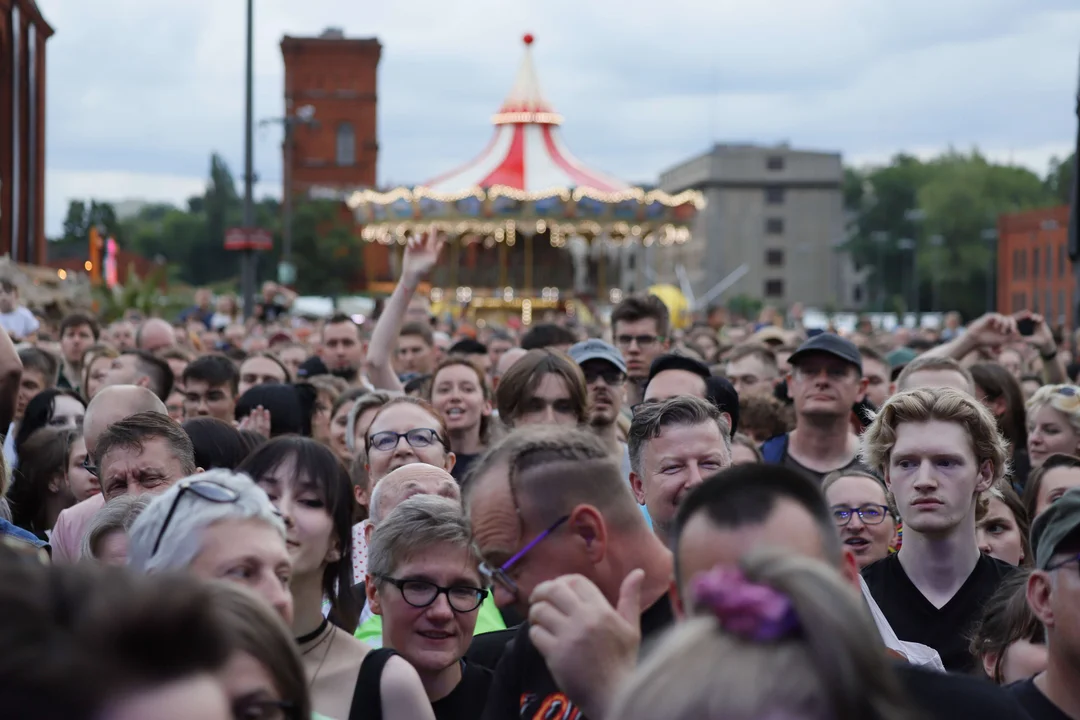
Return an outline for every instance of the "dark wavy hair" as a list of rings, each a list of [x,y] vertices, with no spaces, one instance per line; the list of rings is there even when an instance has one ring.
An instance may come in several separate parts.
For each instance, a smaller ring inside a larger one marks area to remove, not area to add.
[[[71,390],[63,388],[47,388],[38,393],[28,402],[15,439],[15,447],[17,455],[21,455],[23,446],[32,434],[37,430],[50,425],[55,409],[55,400],[57,396],[65,395],[76,400],[85,408],[86,402],[79,394]]]
[[[353,505],[354,501],[349,474],[339,458],[325,445],[309,438],[294,436],[284,436],[275,438],[257,448],[236,468],[237,472],[246,473],[257,482],[289,459],[293,460],[295,477],[304,478],[313,485],[331,518],[340,553],[339,560],[327,564],[324,570],[322,583],[324,595],[329,598],[331,606],[330,619],[337,626],[351,633],[355,630],[360,611],[350,591],[352,584],[351,542]]]

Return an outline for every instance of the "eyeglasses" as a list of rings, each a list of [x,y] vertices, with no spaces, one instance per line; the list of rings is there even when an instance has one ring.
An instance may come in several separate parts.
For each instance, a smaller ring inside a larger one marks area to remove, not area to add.
[[[650,347],[656,343],[663,341],[663,336],[651,335],[620,335],[615,338],[617,346],[624,348],[629,348],[632,344],[636,343],[639,348],[645,349]]]
[[[468,613],[477,609],[488,595],[488,591],[481,588],[466,586],[443,587],[429,581],[410,579],[399,579],[379,574],[379,578],[397,587],[406,603],[417,608],[426,608],[433,604],[441,593],[445,595],[452,610],[459,613]]]
[[[623,384],[626,378],[624,374],[617,370],[612,370],[600,371],[593,369],[587,370],[583,369],[583,373],[586,384],[590,385],[598,379],[602,379],[609,386],[617,386]]]
[[[867,504],[857,508],[845,506],[832,506],[832,512],[835,523],[839,527],[843,527],[849,524],[852,518],[856,513],[864,524],[872,525],[881,524],[889,513],[888,506],[876,504]]]
[[[532,549],[571,518],[567,515],[560,518],[549,527],[538,535],[524,547],[498,568],[492,568],[486,563],[481,563],[479,567],[480,574],[491,584],[498,583],[517,598],[519,590],[515,582],[508,576],[508,571]]]
[[[162,525],[152,549],[151,557],[155,556],[159,549],[170,522],[173,517],[184,494],[189,491],[201,498],[210,502],[219,503],[236,503],[239,499],[239,494],[233,489],[209,480],[189,479],[180,482],[178,491],[174,497],[173,501]]]
[[[300,720],[296,714],[296,704],[285,701],[277,701],[268,699],[242,698],[233,703],[232,710],[232,717],[236,720]]]
[[[93,463],[92,457],[88,453],[81,463],[82,470],[83,469],[94,477],[99,477],[99,469],[97,465]]]
[[[1052,565],[1048,565],[1046,569],[1048,571],[1056,570],[1073,563],[1080,563],[1080,554],[1070,557]],[[1078,570],[1080,570],[1080,566],[1078,566]]]
[[[397,447],[401,438],[405,438],[409,446],[415,449],[419,449],[429,447],[437,442],[446,446],[437,430],[429,428],[416,428],[403,433],[399,433],[392,431],[383,431],[370,436],[367,447],[385,452],[393,450]]]

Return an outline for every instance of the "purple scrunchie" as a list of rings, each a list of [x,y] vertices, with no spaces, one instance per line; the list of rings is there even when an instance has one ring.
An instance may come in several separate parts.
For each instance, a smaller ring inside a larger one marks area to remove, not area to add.
[[[773,641],[789,635],[800,627],[799,619],[788,596],[771,587],[749,581],[739,568],[718,566],[707,572],[701,573],[694,577],[691,584],[691,591],[696,606],[707,608],[717,617],[723,629],[747,640],[758,641]]]

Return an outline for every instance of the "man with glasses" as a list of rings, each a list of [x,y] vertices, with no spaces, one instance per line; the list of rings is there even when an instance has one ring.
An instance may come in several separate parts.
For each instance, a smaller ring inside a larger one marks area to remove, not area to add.
[[[868,381],[863,377],[861,358],[855,344],[834,334],[822,333],[806,341],[789,359],[792,370],[787,379],[789,391],[794,403],[796,422],[795,430],[766,441],[761,449],[766,463],[781,464],[801,472],[820,485],[826,475],[835,471],[861,467],[858,456],[859,440],[851,425],[852,407],[865,393]]]
[[[635,413],[628,437],[632,468],[631,485],[635,497],[640,505],[647,508],[655,533],[665,543],[669,543],[671,526],[678,508],[684,496],[709,477],[732,464],[730,426],[726,418],[710,402],[690,396],[680,396],[662,402],[646,403]]]
[[[947,387],[901,392],[888,400],[863,436],[863,456],[869,466],[883,477],[904,523],[901,550],[863,569],[862,573],[870,592],[899,638],[935,648],[949,671],[968,672],[975,666],[967,640],[973,624],[981,616],[984,603],[1015,568],[980,552],[976,536],[976,512],[979,496],[1004,476],[1008,466],[1008,445],[999,433],[992,413],[970,395]]]
[[[463,484],[464,502],[484,564],[479,568],[493,587],[496,603],[529,612],[529,622],[521,627],[499,661],[484,718],[497,719],[544,716],[574,717],[577,710],[590,717],[603,718],[605,707],[572,706],[583,687],[610,689],[626,668],[596,661],[597,653],[616,645],[622,647],[659,632],[672,621],[668,592],[672,570],[671,554],[647,526],[607,449],[597,437],[564,426],[517,430],[488,450]],[[572,653],[572,665],[555,658],[555,653]],[[543,610],[528,611],[537,602],[543,603]]]
[[[1031,534],[1036,564],[1027,582],[1027,601],[1033,613],[1045,625],[1048,656],[1047,670],[1033,678],[1013,685],[1008,689],[1034,720],[1080,720],[1080,665],[1076,659],[1080,654],[1080,488],[1068,491],[1035,519]]]
[[[625,361],[630,382],[627,388],[628,403],[632,406],[642,401],[645,383],[653,360],[669,348],[669,335],[670,315],[667,306],[655,295],[626,297],[614,310],[611,317],[613,339]]]

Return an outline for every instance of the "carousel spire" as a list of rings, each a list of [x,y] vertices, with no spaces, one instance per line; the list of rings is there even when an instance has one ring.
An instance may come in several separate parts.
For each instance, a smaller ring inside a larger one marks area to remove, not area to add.
[[[557,114],[543,96],[534,66],[531,49],[536,38],[530,33],[526,33],[523,38],[525,51],[513,85],[498,112],[492,120],[495,125],[521,123],[531,123],[559,125],[563,118]]]

